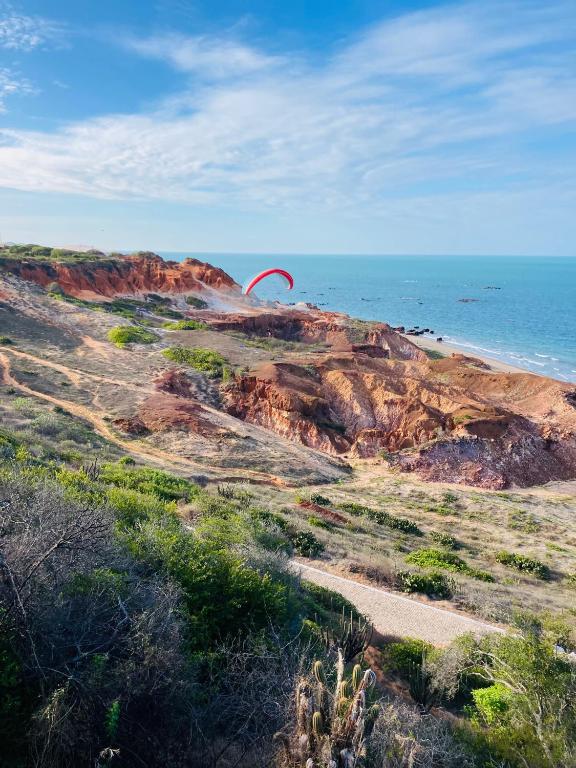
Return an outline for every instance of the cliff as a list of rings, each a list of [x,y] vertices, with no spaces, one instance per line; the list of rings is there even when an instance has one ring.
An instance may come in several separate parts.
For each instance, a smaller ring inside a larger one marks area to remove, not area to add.
[[[239,287],[229,275],[222,270],[195,259],[187,258],[183,262],[165,261],[157,254],[142,252],[133,255],[97,258],[87,258],[78,262],[19,258],[1,258],[0,269],[15,275],[23,280],[35,283],[43,287],[56,283],[65,294],[80,298],[110,297],[151,292],[182,294],[190,291],[201,292],[207,287],[222,291],[240,291]]]
[[[497,489],[513,484],[523,486],[576,477],[576,411],[572,386],[529,374],[494,374],[476,367],[473,360],[461,356],[439,361],[392,360],[365,351],[331,352],[313,364],[267,363],[236,379],[226,390],[226,408],[234,415],[272,429],[283,436],[328,453],[366,458],[384,455],[388,463],[406,471],[416,471],[427,480],[463,483]]]

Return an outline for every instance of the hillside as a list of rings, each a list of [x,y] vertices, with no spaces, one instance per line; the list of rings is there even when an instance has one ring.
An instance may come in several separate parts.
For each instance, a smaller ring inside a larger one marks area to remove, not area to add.
[[[0,467],[3,553],[3,602],[11,621],[0,627],[0,659],[5,647],[18,647],[14,677],[0,675],[0,712],[30,720],[28,740],[47,754],[36,765],[114,764],[235,766],[272,765],[272,734],[292,722],[291,695],[304,659],[333,659],[342,609],[355,611],[342,597],[296,579],[295,563],[305,563],[310,581],[353,584],[374,587],[379,634],[351,655],[376,669],[379,689],[401,697],[374,731],[398,746],[398,762],[370,762],[378,767],[406,765],[420,753],[423,765],[488,765],[480,755],[489,753],[499,765],[568,766],[558,745],[521,744],[526,719],[508,725],[509,751],[490,733],[488,716],[469,679],[430,683],[444,663],[436,653],[463,664],[464,645],[433,651],[460,633],[457,617],[511,633],[469,643],[465,651],[488,668],[489,643],[505,643],[511,666],[531,648],[538,658],[557,643],[573,648],[576,548],[576,392],[571,385],[526,373],[499,373],[474,357],[431,355],[385,323],[369,323],[307,305],[268,305],[242,296],[237,282],[217,267],[194,259],[167,263],[155,254],[109,255],[28,245],[0,248]],[[455,617],[450,633],[412,623],[415,646],[406,643],[401,621],[386,623],[385,596],[402,596],[408,606],[440,608]],[[426,723],[413,702],[427,710],[440,703],[470,732],[468,741],[455,739],[442,717],[433,727],[446,752],[439,763],[427,751]],[[49,720],[36,705],[41,699],[45,712],[79,711],[81,739],[70,722],[51,742]],[[211,703],[197,693],[206,678],[219,690]],[[78,619],[88,603],[93,609],[87,630]],[[422,663],[430,654],[429,687],[423,683]],[[536,756],[523,763],[517,754],[528,747]],[[74,618],[71,638],[65,639],[66,616]],[[121,741],[121,758],[104,752]],[[46,594],[59,594],[54,615]],[[362,637],[362,617],[355,617],[354,633]],[[185,733],[189,718],[196,723],[193,739]],[[263,650],[277,647],[285,642],[284,656]],[[248,715],[233,689],[258,716]],[[409,666],[393,654],[411,653]],[[17,612],[22,594],[30,610]],[[160,691],[154,708],[148,706],[154,690]],[[401,710],[404,726],[392,726]],[[15,710],[10,686],[19,691]],[[465,713],[476,705],[476,722]],[[198,732],[210,743],[208,756]]]

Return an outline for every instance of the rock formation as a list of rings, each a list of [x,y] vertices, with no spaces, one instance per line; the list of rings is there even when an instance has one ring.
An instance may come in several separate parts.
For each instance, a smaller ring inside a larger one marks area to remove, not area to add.
[[[240,288],[229,275],[222,270],[195,259],[187,258],[183,262],[165,261],[154,253],[142,252],[132,255],[98,259],[90,258],[77,262],[12,258],[2,258],[2,269],[24,280],[33,282],[43,287],[57,284],[63,292],[74,297],[92,299],[99,297],[112,297],[120,295],[136,295],[148,292],[171,293],[201,292],[207,287],[222,291],[235,291],[239,292]]]

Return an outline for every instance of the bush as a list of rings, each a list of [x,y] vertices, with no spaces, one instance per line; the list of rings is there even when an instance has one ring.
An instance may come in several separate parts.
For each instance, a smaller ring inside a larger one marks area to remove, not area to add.
[[[317,493],[311,495],[310,499],[312,503],[322,506],[330,506],[332,502],[330,499]]]
[[[367,514],[369,508],[363,505],[351,502],[343,502],[337,505],[339,508],[344,511],[355,516],[359,516]]]
[[[506,686],[501,683],[496,683],[485,688],[476,689],[472,691],[472,697],[477,710],[480,716],[487,726],[493,726],[508,711],[513,697],[511,692]]]
[[[215,351],[203,348],[171,347],[163,351],[163,355],[168,359],[176,363],[189,365],[197,370],[207,373],[211,377],[222,377],[223,367],[226,363],[225,358]]]
[[[457,541],[454,536],[441,532],[435,531],[430,532],[430,536],[434,542],[449,549],[456,549],[458,545],[457,546]]]
[[[154,343],[160,339],[156,334],[137,326],[118,326],[108,331],[108,339],[119,348],[124,348],[128,343],[149,344]]]
[[[444,598],[450,598],[452,593],[451,583],[444,574],[433,572],[426,574],[405,571],[397,574],[398,583],[401,590],[408,593],[415,592],[426,594],[431,597]]]
[[[304,531],[300,531],[291,536],[291,542],[294,549],[298,555],[305,557],[317,557],[324,549],[324,545],[310,532]]]
[[[307,523],[313,527],[321,528],[327,530],[333,530],[334,525],[328,521],[320,517],[312,515],[307,518]]]
[[[424,534],[417,524],[405,518],[396,517],[384,511],[367,508],[366,509],[365,515],[370,519],[381,525],[410,534],[418,536],[422,536]]]
[[[197,309],[205,309],[208,307],[208,303],[204,300],[193,296],[187,296],[185,300],[188,305],[192,306]]]
[[[471,568],[466,562],[452,552],[431,548],[424,548],[412,552],[405,558],[407,563],[414,564],[424,568],[442,569],[465,574],[483,581],[491,582],[495,580],[489,573]]]
[[[105,464],[100,471],[100,479],[107,484],[137,491],[141,493],[152,495],[167,501],[183,499],[188,500],[196,496],[199,491],[199,487],[185,479],[166,472],[148,467],[128,468],[130,460],[127,456],[128,461],[122,460],[116,464]]]
[[[0,335],[0,345],[11,345],[14,343],[10,337],[6,336]]]
[[[162,327],[168,330],[207,330],[208,328],[207,324],[198,321],[192,320],[179,320],[179,321],[163,323]]]
[[[385,647],[384,652],[385,657],[392,669],[404,677],[408,678],[412,672],[413,667],[422,665],[423,658],[433,650],[433,646],[425,641],[415,638],[407,638],[399,642],[391,643]]]
[[[545,564],[538,560],[516,553],[512,553],[505,551],[501,551],[496,554],[496,560],[502,564],[530,574],[542,579],[548,579],[550,576],[550,570]]]

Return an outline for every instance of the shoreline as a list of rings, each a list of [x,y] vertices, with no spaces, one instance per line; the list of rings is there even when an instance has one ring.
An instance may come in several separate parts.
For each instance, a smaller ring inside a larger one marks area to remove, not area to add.
[[[400,334],[405,338],[410,341],[423,350],[428,350],[444,354],[448,357],[452,354],[460,354],[480,360],[485,363],[494,371],[508,373],[516,373],[529,374],[546,378],[555,378],[531,370],[510,364],[500,360],[476,353],[468,349],[449,342],[439,342],[432,338],[421,336],[415,336],[404,334]]]

